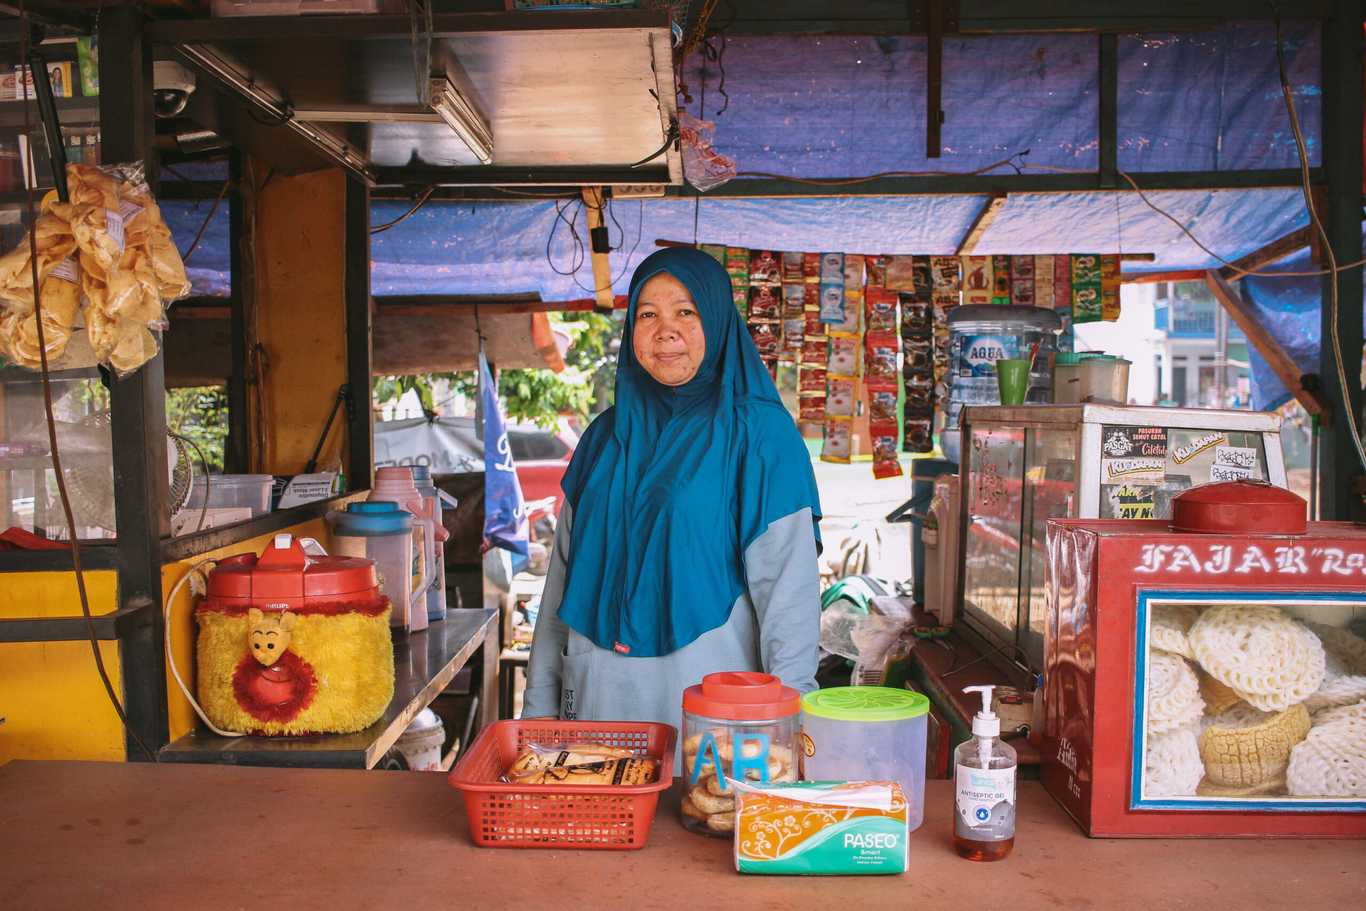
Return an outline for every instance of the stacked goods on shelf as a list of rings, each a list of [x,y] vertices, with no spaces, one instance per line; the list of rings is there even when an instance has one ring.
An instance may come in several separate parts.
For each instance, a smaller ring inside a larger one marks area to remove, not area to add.
[[[934,336],[935,286],[930,257],[915,257],[913,261],[913,286],[911,290],[900,292],[900,336],[906,352],[902,371],[904,432],[904,449],[909,452],[929,452],[932,448],[932,433],[934,405]]]
[[[898,294],[885,287],[890,257],[866,257],[867,275],[864,296],[866,325],[865,346],[865,373],[869,407],[870,429],[873,447],[873,470],[876,478],[897,477],[902,473],[898,459],[899,428],[897,415],[899,346],[898,341]]]
[[[954,256],[935,256],[930,258],[933,306],[932,311],[932,334],[933,394],[935,403],[947,402],[950,364],[950,334],[948,320],[949,311],[958,305],[960,294],[959,259]],[[932,449],[932,433],[943,429],[947,422],[946,408],[936,406],[933,410],[932,424],[927,427],[922,423],[905,422],[904,437],[907,451],[925,452]]]
[[[859,365],[859,307],[862,297],[863,257],[823,252],[820,263],[820,322],[825,323],[829,340],[827,359],[827,388],[823,442],[821,458],[826,461],[848,463],[853,455],[853,419],[856,412],[857,380]]]
[[[752,250],[749,257],[749,303],[747,321],[750,332],[761,358],[771,374],[776,374],[776,366],[780,355],[783,307],[782,272],[781,255],[773,251]]]
[[[794,352],[800,352],[804,341],[805,329],[806,285],[804,278],[802,253],[785,252],[781,254],[782,266],[783,309],[782,314],[782,349],[787,357],[792,357]]]
[[[804,292],[803,335],[799,355],[798,401],[799,405],[799,423],[821,423],[826,419],[825,405],[828,357],[826,327],[820,318],[820,254],[804,253],[802,257],[802,275]]]

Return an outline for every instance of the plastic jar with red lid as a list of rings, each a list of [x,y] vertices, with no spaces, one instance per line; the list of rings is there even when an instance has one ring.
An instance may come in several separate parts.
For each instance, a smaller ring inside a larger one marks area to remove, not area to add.
[[[701,683],[685,689],[682,702],[683,826],[691,831],[729,838],[734,829],[734,790],[728,783],[732,778],[760,782],[798,780],[798,741],[801,709],[800,694],[773,675],[755,672],[723,672],[706,675]]]

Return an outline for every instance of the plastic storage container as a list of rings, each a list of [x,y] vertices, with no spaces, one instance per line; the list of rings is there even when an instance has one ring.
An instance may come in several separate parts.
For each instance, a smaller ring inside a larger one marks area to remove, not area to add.
[[[660,793],[672,786],[676,731],[668,724],[642,722],[565,721],[541,719],[498,721],[481,731],[449,776],[449,783],[462,792],[471,838],[478,846],[491,847],[602,849],[639,849],[646,844]],[[660,763],[656,782],[638,785],[534,785],[506,783],[500,779],[528,743],[551,744],[586,743],[629,748],[636,756],[655,759]]]
[[[701,683],[685,689],[683,697],[682,755],[684,770],[683,826],[693,832],[730,837],[734,826],[734,797],[726,779],[745,779],[763,782],[797,780],[798,740],[801,699],[796,690],[785,686],[777,676],[754,672],[723,672],[706,675]]]
[[[1128,379],[1131,362],[1123,358],[1091,352],[1073,353],[1061,352],[1057,355],[1054,373],[1053,400],[1054,404],[1069,404],[1089,401],[1123,403],[1128,400]]]
[[[377,469],[374,484],[368,499],[372,501],[392,501],[412,515],[413,561],[414,586],[421,608],[414,604],[407,622],[409,628],[415,630],[425,629],[428,624],[427,593],[435,575],[437,540],[444,541],[448,533],[433,516],[437,509],[436,498],[426,499],[417,488],[412,467],[389,466]]]
[[[859,686],[825,689],[805,694],[802,699],[803,778],[807,780],[894,780],[900,783],[908,803],[908,829],[915,830],[924,819],[928,698],[920,693],[883,687]]]
[[[430,708],[422,710],[398,739],[395,746],[403,756],[409,770],[414,771],[441,771],[442,751],[445,739],[445,731],[441,719]]]
[[[391,501],[373,501],[349,503],[346,512],[329,512],[328,521],[334,540],[334,550],[338,555],[372,559],[380,576],[381,589],[392,603],[391,626],[410,628],[409,619],[420,604],[422,620],[426,620],[425,588],[431,578],[416,576],[414,569],[413,541],[414,521],[412,515]],[[425,532],[419,546],[426,546]]]
[[[429,466],[413,466],[411,470],[415,488],[427,506],[426,513],[433,521],[434,535],[432,539],[432,580],[426,592],[427,616],[429,621],[445,619],[447,611],[445,559],[445,544],[450,532],[444,527],[439,492],[432,480]]]
[[[223,475],[195,476],[186,510],[204,508],[206,496],[208,508],[247,507],[251,509],[253,518],[270,513],[271,492],[274,479],[272,475],[262,474],[221,474]]]
[[[964,405],[988,405],[1001,404],[994,363],[1001,358],[1027,358],[1034,343],[1040,344],[1025,398],[1025,403],[1047,403],[1051,399],[1053,358],[1062,324],[1057,312],[1037,307],[988,305],[965,305],[953,309],[948,319],[950,331],[950,382],[946,427],[941,436],[941,447],[948,461],[957,463],[959,459],[959,415]]]

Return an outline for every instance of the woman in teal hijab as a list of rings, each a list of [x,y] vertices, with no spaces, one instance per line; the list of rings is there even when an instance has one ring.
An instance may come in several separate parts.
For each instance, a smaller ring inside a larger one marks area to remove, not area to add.
[[[815,689],[819,629],[818,526],[821,510],[807,450],[733,304],[729,275],[714,259],[692,248],[671,248],[649,256],[632,276],[629,307],[618,362],[615,405],[596,419],[580,441],[563,483],[566,499],[542,601],[528,671],[523,717],[557,716],[572,719],[679,721],[682,690],[714,671],[763,670],[801,691]]]

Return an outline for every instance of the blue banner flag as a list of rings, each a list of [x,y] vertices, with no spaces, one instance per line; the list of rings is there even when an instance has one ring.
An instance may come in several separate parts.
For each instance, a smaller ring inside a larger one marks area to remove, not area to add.
[[[528,519],[495,383],[482,350],[479,357],[481,409],[483,416],[483,434],[485,469],[485,502],[484,539],[490,546],[499,547],[525,557],[528,552]]]

